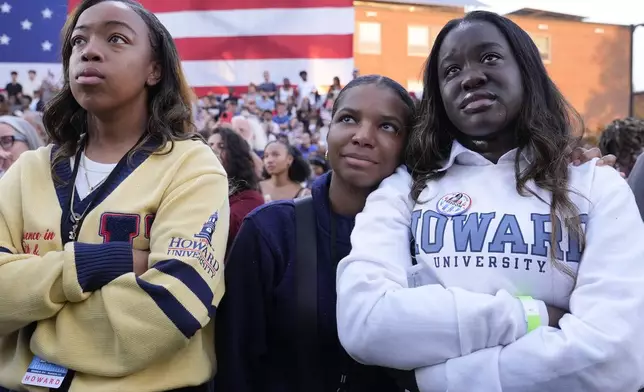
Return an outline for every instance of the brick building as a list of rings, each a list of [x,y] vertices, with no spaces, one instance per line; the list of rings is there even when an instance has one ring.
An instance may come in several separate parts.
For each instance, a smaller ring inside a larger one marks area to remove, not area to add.
[[[583,116],[589,131],[594,132],[611,121],[628,115],[630,82],[630,58],[629,47],[631,36],[628,26],[585,23],[580,16],[560,14],[530,9],[523,9],[506,14],[533,37],[548,71],[565,96]],[[403,4],[398,0],[378,1],[354,1],[356,22],[354,38],[354,52],[355,64],[362,74],[375,73],[387,75],[398,81],[412,91],[422,91],[422,68],[437,32],[451,19],[462,17],[466,11],[463,6],[434,5],[438,3],[454,4],[458,1],[445,2],[426,0],[414,0],[415,3],[430,3],[425,5],[413,4]]]
[[[643,118],[644,120],[644,92],[638,92],[633,95],[633,115],[636,117]]]

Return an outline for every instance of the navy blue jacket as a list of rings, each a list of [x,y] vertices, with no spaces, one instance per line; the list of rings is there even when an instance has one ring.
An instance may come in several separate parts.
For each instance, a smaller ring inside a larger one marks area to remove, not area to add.
[[[231,249],[225,269],[226,292],[216,315],[216,348],[218,369],[215,383],[217,392],[296,392],[297,370],[295,280],[294,266],[296,257],[294,201],[289,200],[270,203],[255,210],[246,217]],[[318,304],[319,358],[325,391],[335,392],[339,385],[342,367],[348,368],[348,392],[391,392],[400,391],[382,369],[360,365],[348,357],[339,342],[336,323],[336,268],[338,260],[331,260],[330,228],[331,212],[328,196],[330,173],[317,179],[313,184],[312,193],[317,222],[318,276]],[[339,260],[350,252],[350,235],[355,218],[336,215],[336,253]]]

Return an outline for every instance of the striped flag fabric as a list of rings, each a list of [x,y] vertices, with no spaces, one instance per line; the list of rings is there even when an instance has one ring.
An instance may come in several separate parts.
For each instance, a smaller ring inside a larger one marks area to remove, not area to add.
[[[268,70],[274,83],[281,84],[283,78],[289,78],[294,85],[300,81],[299,72],[306,69],[311,81],[318,85],[330,85],[336,75],[343,81],[350,80],[353,69],[353,47],[354,13],[353,0],[139,0],[145,7],[156,14],[175,39],[188,81],[199,96],[212,92],[224,92],[230,87],[243,92],[251,82],[258,83],[263,81],[263,72]],[[67,15],[82,0],[0,0],[0,87],[8,83],[10,71],[17,70],[24,79],[29,69],[34,69],[42,78],[50,71],[60,77],[60,33]]]

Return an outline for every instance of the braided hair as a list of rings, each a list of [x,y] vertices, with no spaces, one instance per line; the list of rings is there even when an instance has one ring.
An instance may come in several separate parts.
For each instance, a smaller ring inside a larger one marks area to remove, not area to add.
[[[606,127],[602,133],[599,140],[599,147],[603,155],[612,154],[617,157],[616,168],[627,175],[630,173],[637,158],[644,148],[644,120],[630,117],[623,119],[615,120]]]

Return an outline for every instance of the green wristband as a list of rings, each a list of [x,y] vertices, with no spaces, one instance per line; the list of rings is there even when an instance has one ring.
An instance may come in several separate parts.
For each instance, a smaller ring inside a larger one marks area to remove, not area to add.
[[[532,331],[541,326],[541,317],[539,312],[539,308],[536,300],[529,296],[520,296],[516,297],[521,301],[524,309],[525,319],[527,326],[527,331],[528,333]]]

